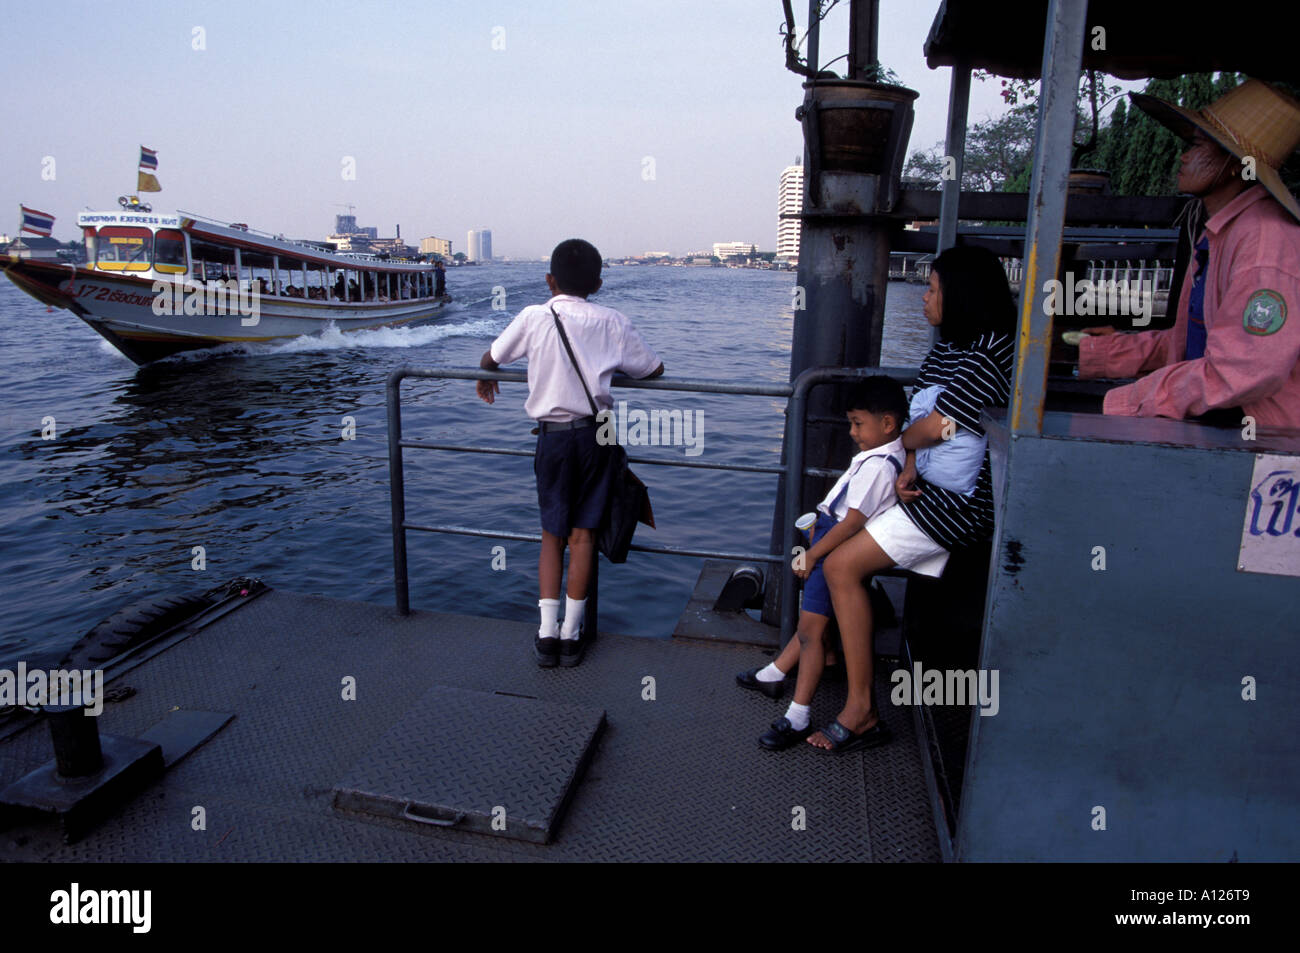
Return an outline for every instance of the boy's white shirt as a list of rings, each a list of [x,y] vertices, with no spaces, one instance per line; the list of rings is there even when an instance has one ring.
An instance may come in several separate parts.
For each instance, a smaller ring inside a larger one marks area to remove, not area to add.
[[[849,507],[863,513],[868,521],[895,503],[898,471],[885,460],[884,456],[894,456],[901,466],[906,463],[906,452],[900,437],[889,443],[863,451],[854,456],[849,466],[816,509],[831,516],[838,522],[846,518]],[[847,480],[849,489],[836,512],[832,513],[829,508]]]
[[[610,382],[616,370],[634,378],[646,377],[662,362],[625,315],[615,310],[575,296],[561,294],[552,298],[545,304],[525,307],[489,347],[492,359],[502,366],[526,357],[529,394],[524,406],[528,416],[538,421],[561,422],[591,415],[590,404],[556,329],[550,309],[553,305],[561,320],[587,384],[599,410],[613,409]]]

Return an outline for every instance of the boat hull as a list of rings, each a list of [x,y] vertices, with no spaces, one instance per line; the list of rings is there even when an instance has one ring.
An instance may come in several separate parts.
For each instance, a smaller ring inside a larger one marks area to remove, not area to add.
[[[153,279],[106,273],[59,263],[10,258],[4,264],[4,273],[18,287],[46,305],[71,310],[135,363],[144,364],[184,351],[199,350],[229,343],[263,343],[320,333],[332,327],[345,332],[411,324],[434,317],[450,297],[350,303],[263,295],[253,299],[217,293],[215,282],[201,288],[197,283],[167,282],[167,290],[159,294]]]

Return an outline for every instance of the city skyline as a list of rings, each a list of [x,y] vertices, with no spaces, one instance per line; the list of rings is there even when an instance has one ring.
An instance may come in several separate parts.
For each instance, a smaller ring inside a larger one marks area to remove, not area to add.
[[[780,5],[737,0],[698,7],[683,0],[645,9],[574,1],[542,10],[522,2],[498,2],[438,17],[399,2],[252,5],[240,2],[161,7],[138,0],[112,5],[14,6],[0,44],[11,78],[1,111],[8,134],[0,145],[0,203],[13,210],[0,231],[10,231],[20,202],[55,214],[57,239],[76,239],[75,215],[84,208],[111,209],[134,185],[141,145],[155,151],[161,192],[147,196],[157,210],[182,211],[302,238],[323,239],[341,205],[386,234],[399,222],[406,236],[454,235],[492,221],[499,256],[544,257],[563,238],[584,236],[610,258],[662,247],[678,254],[738,235],[769,251],[777,242],[771,182],[803,147],[794,111],[802,99],[801,78],[786,70],[779,34]],[[920,93],[911,148],[927,148],[942,137],[949,70],[928,71],[921,48],[935,11],[888,0],[881,5],[881,60]],[[821,49],[824,63],[847,49],[847,5],[839,5],[824,22]],[[1003,109],[995,84],[973,84],[971,122]],[[115,79],[141,79],[123,108],[106,108],[99,92]],[[42,37],[94,36],[90,44],[45,44]]]

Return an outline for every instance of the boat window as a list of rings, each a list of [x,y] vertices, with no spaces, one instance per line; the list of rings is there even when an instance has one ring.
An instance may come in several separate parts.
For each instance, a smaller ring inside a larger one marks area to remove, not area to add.
[[[154,259],[156,271],[167,273],[184,273],[187,267],[184,234],[178,229],[158,229],[154,241]]]
[[[88,227],[83,229],[86,253],[86,261],[93,264],[96,260],[96,233],[94,227]]]
[[[101,228],[98,235],[96,264],[99,269],[122,271],[148,271],[151,266],[153,243],[153,234],[149,228],[114,226]]]

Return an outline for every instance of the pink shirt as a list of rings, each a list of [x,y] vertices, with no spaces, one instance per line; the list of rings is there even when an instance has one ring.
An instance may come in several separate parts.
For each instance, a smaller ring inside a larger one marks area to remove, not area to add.
[[[592,411],[581,383],[555,326],[551,306],[558,313],[594,401],[602,411],[613,407],[609,384],[616,370],[632,378],[643,378],[656,370],[661,362],[626,316],[615,310],[572,295],[556,295],[545,304],[525,307],[489,347],[492,359],[500,366],[527,357],[529,394],[524,406],[528,416],[538,421],[561,422],[591,415]]]
[[[1185,276],[1178,302],[1175,325],[1167,330],[1085,337],[1080,346],[1080,378],[1147,376],[1106,393],[1102,407],[1107,415],[1161,416],[1179,419],[1200,415],[1214,408],[1239,406],[1262,427],[1300,428],[1300,317],[1292,313],[1300,304],[1300,225],[1258,184],[1241,193],[1208,220],[1209,268],[1205,287],[1204,310],[1207,339],[1204,357],[1184,361],[1192,274]]]

